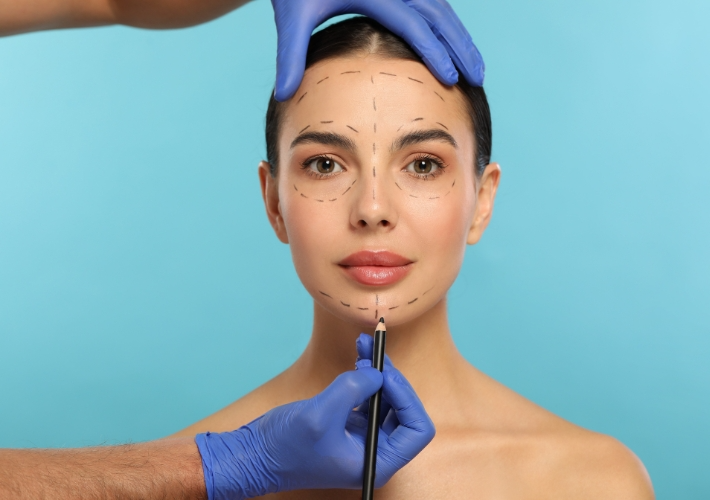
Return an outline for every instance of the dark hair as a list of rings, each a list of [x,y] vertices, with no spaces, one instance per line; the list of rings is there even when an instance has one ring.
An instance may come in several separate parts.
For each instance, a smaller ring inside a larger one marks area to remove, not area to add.
[[[416,54],[404,40],[373,20],[365,17],[354,17],[331,25],[311,36],[306,59],[306,69],[323,60],[365,52],[376,54],[388,58],[422,62],[421,58]],[[475,87],[468,84],[462,76],[456,86],[462,92],[470,116],[475,140],[476,164],[476,174],[480,176],[490,161],[492,142],[492,136],[490,111],[485,92],[482,87]],[[278,137],[280,132],[281,118],[286,103],[281,103],[275,100],[272,94],[267,110],[265,131],[266,139],[267,159],[271,165],[271,175],[276,175],[279,158],[278,151]]]

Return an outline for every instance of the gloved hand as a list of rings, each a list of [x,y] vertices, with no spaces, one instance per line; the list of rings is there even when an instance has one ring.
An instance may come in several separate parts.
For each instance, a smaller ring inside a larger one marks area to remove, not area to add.
[[[272,0],[278,35],[277,70],[275,100],[285,101],[294,95],[303,77],[307,50],[311,34],[316,27],[326,20],[335,16],[349,13],[365,15],[375,20],[405,40],[423,60],[431,72],[445,85],[454,85],[458,80],[457,66],[471,85],[482,86],[484,77],[484,63],[468,32],[446,0]]]
[[[387,429],[380,429],[377,457],[376,487],[381,487],[400,469],[415,457],[434,437],[435,429],[415,392],[400,372],[387,360],[383,374],[371,367],[370,359],[360,359],[356,365],[356,370],[343,373],[321,393],[310,399],[292,403],[275,408],[234,432],[200,434],[195,439],[201,454],[209,500],[245,499],[280,491],[327,488],[358,489],[362,486],[365,440],[367,425],[366,401],[382,386],[387,415]],[[363,334],[357,342],[360,358],[372,353],[372,338]]]

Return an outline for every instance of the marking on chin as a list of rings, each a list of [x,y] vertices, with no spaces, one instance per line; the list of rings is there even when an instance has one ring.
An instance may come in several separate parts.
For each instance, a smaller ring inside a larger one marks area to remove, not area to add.
[[[304,193],[300,193],[300,196],[304,198],[308,198],[309,197],[304,194]]]
[[[370,309],[368,308],[364,308],[358,307],[357,309],[364,311],[366,311]]]
[[[388,310],[392,310],[397,308],[400,306],[392,306],[394,307],[389,307]]]
[[[409,77],[408,78],[409,80],[422,84],[425,82]]]
[[[417,301],[418,299],[418,297],[414,299],[413,300],[408,302],[408,305],[410,305]]]
[[[349,308],[350,306],[350,304],[345,303],[342,301],[339,302],[344,306]]]
[[[333,297],[328,294],[324,292],[319,290],[319,292],[320,294],[329,298],[332,299]]]

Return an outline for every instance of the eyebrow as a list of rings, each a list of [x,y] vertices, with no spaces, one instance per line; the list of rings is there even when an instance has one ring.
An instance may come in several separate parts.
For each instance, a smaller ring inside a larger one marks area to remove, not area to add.
[[[447,132],[437,129],[430,129],[411,132],[398,138],[392,143],[391,149],[392,153],[398,151],[408,146],[424,142],[433,141],[445,142],[456,148],[458,147],[457,143],[453,136]]]
[[[301,144],[318,144],[338,147],[351,152],[355,152],[357,148],[354,142],[346,136],[331,132],[321,132],[313,131],[298,135],[292,142],[290,146],[291,149]]]

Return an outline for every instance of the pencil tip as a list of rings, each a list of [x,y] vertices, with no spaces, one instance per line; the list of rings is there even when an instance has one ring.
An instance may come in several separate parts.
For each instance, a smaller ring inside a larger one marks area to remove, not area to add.
[[[379,321],[380,323],[384,323],[384,317],[380,317]]]

